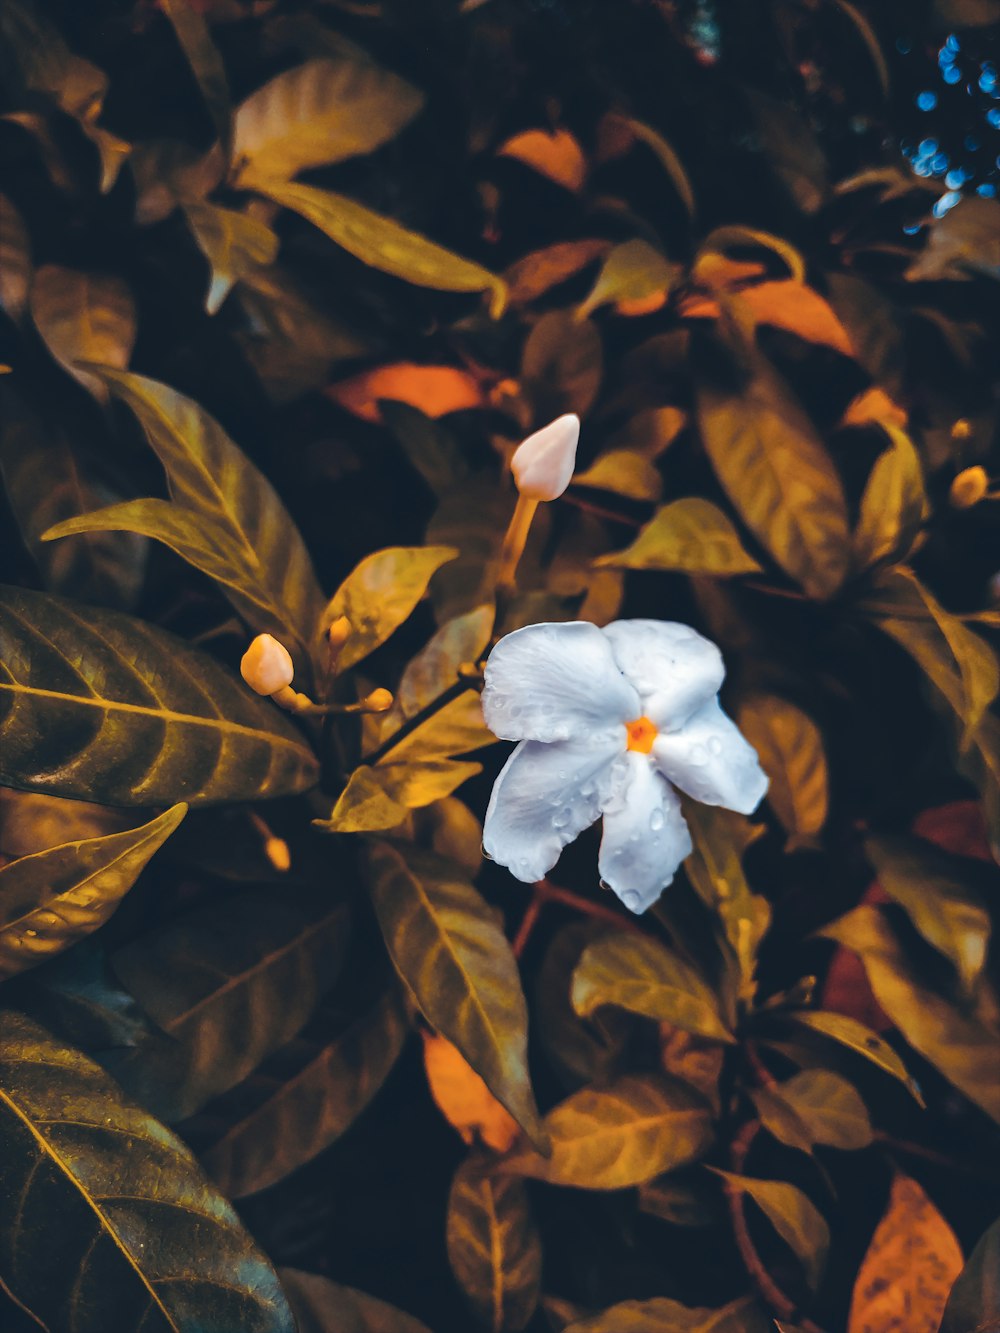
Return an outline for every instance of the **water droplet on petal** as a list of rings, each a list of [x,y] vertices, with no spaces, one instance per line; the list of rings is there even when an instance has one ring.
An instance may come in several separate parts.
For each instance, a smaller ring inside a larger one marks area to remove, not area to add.
[[[652,810],[649,821],[649,826],[651,830],[655,831],[660,829],[664,826],[665,818],[663,810],[659,808]]]
[[[639,894],[633,890],[624,890],[621,895],[621,900],[628,909],[636,913],[639,909],[641,900]]]
[[[723,748],[723,743],[719,737],[713,736],[707,742],[708,748],[712,755],[717,756],[721,755]]]
[[[566,806],[554,814],[552,818],[552,824],[555,829],[561,829],[566,827],[570,822],[573,816],[573,810],[571,806]]]
[[[695,744],[690,747],[688,759],[691,764],[697,766],[703,766],[708,763],[709,757],[708,752],[705,747],[699,744]]]

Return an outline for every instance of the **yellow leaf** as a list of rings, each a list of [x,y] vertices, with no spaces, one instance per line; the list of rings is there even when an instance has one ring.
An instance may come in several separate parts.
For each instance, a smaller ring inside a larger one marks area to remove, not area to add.
[[[498,155],[516,159],[558,184],[575,193],[581,189],[586,179],[587,165],[582,149],[574,136],[566,129],[550,131],[535,129],[520,133],[507,140],[497,151]]]
[[[739,723],[748,741],[757,750],[762,765],[770,780],[768,800],[794,844],[809,840],[819,833],[826,821],[828,801],[828,773],[822,737],[814,722],[802,711],[787,701],[774,695],[760,694],[747,699],[739,710]]]
[[[755,322],[781,328],[807,341],[829,346],[847,356],[854,355],[848,332],[829,304],[814,290],[794,279],[783,279],[745,287],[738,291],[738,299],[753,317]],[[684,304],[682,313],[689,318],[718,318],[719,306],[712,299],[695,297]]]
[[[520,1132],[516,1121],[493,1096],[482,1079],[468,1064],[457,1049],[444,1038],[432,1033],[423,1032],[425,1070],[433,1099],[444,1116],[468,1145],[477,1139],[498,1153],[506,1152],[513,1146]]]
[[[842,418],[841,426],[860,426],[869,424],[890,425],[906,428],[908,416],[905,410],[892,400],[884,390],[876,386],[872,386],[853,399]]]
[[[876,1230],[854,1287],[847,1333],[937,1333],[950,1291],[963,1266],[963,1255],[953,1231],[916,1182],[900,1173],[893,1180],[887,1210]]]
[[[451,412],[484,406],[484,394],[479,382],[469,372],[450,366],[431,366],[408,362],[400,362],[375,368],[328,387],[325,392],[332,400],[362,419],[374,422],[382,420],[378,400],[387,399],[403,402],[422,411],[427,417],[438,418]]]
[[[675,270],[659,251],[641,239],[637,238],[614,247],[606,258],[592,290],[587,298],[578,308],[577,317],[582,319],[603,304],[614,302],[619,309],[622,305],[636,307],[634,313],[641,314],[664,304]]]

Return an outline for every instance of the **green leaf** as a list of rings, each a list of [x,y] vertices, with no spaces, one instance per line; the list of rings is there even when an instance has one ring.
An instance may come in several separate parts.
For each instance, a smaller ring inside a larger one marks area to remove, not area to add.
[[[355,48],[358,58],[317,57],[281,73],[250,95],[236,112],[234,157],[237,165],[236,185],[255,189],[260,177],[271,183],[287,180],[304,170],[333,163],[373,151],[394,137],[423,109],[424,95],[403,79],[366,58]]]
[[[667,1298],[655,1298],[643,1301],[624,1301],[592,1317],[572,1321],[562,1333],[768,1333],[773,1325],[754,1299],[748,1295],[717,1309],[687,1307]]]
[[[91,1333],[140,1328],[156,1333],[293,1333],[294,1321],[274,1272],[242,1227],[233,1209],[206,1181],[186,1147],[147,1114],[126,1100],[113,1080],[81,1053],[58,1045],[45,1030],[19,1014],[0,1015],[0,1196],[19,1205],[5,1207],[0,1218],[0,1280],[41,1327]]]
[[[423,1323],[387,1303],[356,1289],[339,1285],[322,1276],[283,1267],[279,1272],[281,1281],[296,1316],[298,1333],[431,1333]]]
[[[520,374],[524,388],[534,407],[536,419],[542,423],[568,411],[585,416],[596,400],[603,373],[603,353],[601,337],[592,321],[576,319],[570,311],[558,310],[546,313],[533,325],[522,350]]]
[[[0,467],[6,492],[22,538],[38,568],[46,590],[127,611],[134,605],[145,580],[147,543],[140,535],[89,532],[54,545],[43,542],[42,534],[54,524],[92,509],[110,499],[109,488],[101,476],[97,459],[84,449],[80,438],[69,439],[60,426],[44,422],[4,383],[0,388]]]
[[[627,118],[627,123],[633,134],[651,149],[668,175],[689,215],[693,218],[696,211],[695,197],[688,175],[675,151],[665,138],[649,125],[631,118]]]
[[[601,1006],[612,1005],[712,1040],[731,1042],[733,1038],[719,1014],[717,998],[700,975],[669,948],[652,937],[634,932],[614,932],[596,940],[585,949],[573,973],[571,999],[576,1012],[586,1018]]]
[[[904,953],[884,914],[872,907],[862,905],[824,929],[822,933],[860,955],[875,998],[906,1040],[971,1100],[995,1120],[1000,1121],[1000,1066],[995,1058],[996,1032],[975,1014],[967,1014],[924,983],[917,970]]]
[[[380,842],[373,845],[371,891],[374,908],[393,963],[429,1023],[457,1049],[534,1142],[543,1147],[546,1141],[532,1094],[527,1067],[527,1011],[514,956],[498,922],[481,896],[452,863],[411,847]]]
[[[480,1323],[493,1333],[518,1333],[529,1321],[538,1303],[542,1260],[541,1240],[524,1183],[515,1178],[491,1172],[487,1163],[470,1157],[456,1171],[449,1194],[446,1235],[449,1264]]]
[[[785,829],[795,841],[812,839],[820,832],[826,820],[828,804],[828,772],[822,737],[814,722],[799,708],[777,695],[753,695],[741,704],[738,714],[740,727],[749,742],[756,750],[770,783],[767,798]]]
[[[901,1082],[922,1106],[923,1100],[919,1090],[896,1051],[880,1036],[858,1020],[835,1012],[816,1010],[796,1010],[779,1016],[795,1024],[809,1028],[845,1046]]]
[[[914,837],[883,835],[866,838],[865,849],[885,892],[904,907],[918,931],[953,963],[965,990],[971,993],[984,967],[991,934],[991,921],[984,896],[994,888],[994,877],[990,868],[964,857],[952,856],[926,841]]]
[[[754,1090],[751,1094],[763,1124],[776,1138],[787,1145],[809,1151],[817,1143],[848,1151],[861,1149],[870,1145],[874,1136],[867,1109],[856,1089],[849,1081],[828,1070],[806,1070],[779,1084]]]
[[[506,1159],[506,1168],[518,1174],[532,1176],[554,1184],[594,1190],[616,1190],[636,1185],[702,1157],[712,1143],[713,1134],[708,1104],[688,1084],[663,1076],[628,1075],[607,1086],[583,1088],[550,1111],[544,1120],[551,1142],[551,1157],[519,1152]]]
[[[107,390],[101,379],[92,373],[94,366],[105,366],[123,370],[128,364],[136,334],[136,312],[130,291],[119,278],[108,275],[89,274],[49,264],[37,269],[32,283],[30,301],[32,318],[43,340],[56,361],[101,401],[107,401]],[[89,369],[81,369],[80,363],[90,363]]]
[[[328,892],[287,886],[279,895],[272,890],[250,889],[213,901],[177,917],[115,951],[111,959],[113,971],[163,1032],[163,1039],[145,1044],[116,1065],[114,1072],[125,1087],[169,1122],[189,1116],[211,1099],[239,1083],[268,1056],[295,1037],[337,976],[348,942],[348,909]]]
[[[719,479],[741,517],[781,567],[814,598],[825,599],[836,593],[846,575],[850,558],[850,537],[845,496],[839,477],[813,425],[793,395],[762,356],[752,356],[752,373],[739,389],[704,377],[698,392],[699,425],[708,456]]]
[[[201,1157],[203,1168],[229,1198],[241,1198],[267,1189],[311,1161],[346,1132],[374,1098],[397,1061],[408,1032],[397,997],[390,993],[285,1081],[279,1083],[270,1096],[227,1130]]]
[[[18,859],[0,869],[0,981],[17,974],[65,950],[106,923],[154,853],[178,826],[188,810],[182,802],[139,828],[107,836],[71,842]]]
[[[138,375],[103,371],[100,378],[134,411],[167,474],[171,498],[176,506],[195,516],[204,532],[203,543],[222,547],[226,564],[233,549],[240,552],[240,568],[232,572],[224,591],[255,628],[276,632],[304,659],[323,602],[309,555],[299,532],[272,486],[208,413],[195,402],[162,383]],[[162,509],[153,508],[157,519],[165,522]]]
[[[642,239],[634,239],[614,247],[606,256],[590,293],[577,309],[575,317],[581,321],[602,305],[623,301],[640,301],[661,293],[668,293],[674,279],[675,269],[658,250]]]
[[[649,457],[637,451],[622,449],[608,451],[597,458],[593,464],[583,472],[575,474],[572,480],[573,485],[604,490],[633,499],[644,501],[655,501],[660,498],[663,483],[661,475]],[[602,563],[613,563],[613,557],[607,557]]]
[[[374,767],[363,765],[355,769],[327,821],[317,821],[317,826],[331,832],[383,831],[397,827],[411,809],[420,809],[448,796],[467,780],[482,771],[481,764],[456,762],[448,759],[433,759],[426,762],[408,760],[402,763],[385,762]]]
[[[202,13],[191,0],[162,0],[161,7],[171,23],[200,89],[213,124],[223,148],[224,157],[228,160],[233,130],[229,88],[224,64]]]
[[[30,240],[26,226],[20,213],[6,196],[0,194],[0,306],[16,323],[20,320],[27,306],[32,277],[32,264]]]
[[[939,1333],[966,1333],[972,1329],[988,1329],[992,1323],[1000,1322],[1000,1220],[992,1224],[980,1238],[950,1293]]]
[[[723,1171],[713,1167],[714,1171],[724,1179],[730,1189],[748,1195],[764,1213],[775,1229],[801,1262],[810,1288],[817,1289],[821,1281],[829,1248],[830,1234],[826,1221],[802,1191],[784,1182],[763,1180]]]
[[[890,438],[890,445],[875,462],[862,497],[859,517],[853,540],[855,561],[859,569],[866,570],[879,563],[904,559],[911,549],[928,510],[921,460],[909,436],[897,427],[884,423],[882,428]]]
[[[0,587],[0,785],[122,806],[165,804],[183,800],[192,805],[269,798],[303,792],[317,781],[317,761],[294,726],[270,703],[257,697],[218,662],[158,628],[124,615],[25,590]]]
[[[182,205],[195,239],[210,266],[211,278],[205,304],[206,311],[211,315],[217,312],[236,282],[253,269],[273,263],[278,253],[279,240],[275,232],[263,222],[245,213],[210,203],[191,201]]]
[[[490,314],[498,319],[506,305],[507,289],[502,279],[482,266],[463,258],[426,238],[342,195],[314,187],[276,179],[255,178],[252,184],[254,191],[303,216],[331,239],[366,264],[418,286],[445,291],[490,293]]]
[[[962,747],[966,748],[1000,689],[1000,668],[995,654],[986,642],[942,607],[911,570],[898,567],[883,573],[868,608],[876,624],[899,643],[918,663],[934,684],[956,708],[964,724]],[[956,667],[961,679],[961,698],[956,701],[951,683]]]
[[[342,615],[351,622],[352,631],[337,661],[341,671],[353,666],[379,646],[409,617],[425,593],[431,577],[445,563],[456,558],[457,552],[453,547],[432,545],[424,547],[392,547],[376,552],[362,560],[341,585],[317,620],[317,625],[321,632]]]
[[[660,508],[627,549],[598,558],[595,565],[619,568],[677,570],[689,573],[727,577],[761,571],[761,566],[745,550],[733,523],[723,511],[707,500],[692,497],[674,501]]]

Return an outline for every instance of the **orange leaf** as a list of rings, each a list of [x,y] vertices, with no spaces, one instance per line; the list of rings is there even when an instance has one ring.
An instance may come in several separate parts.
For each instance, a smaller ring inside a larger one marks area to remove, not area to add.
[[[551,131],[536,129],[520,133],[507,140],[497,151],[497,155],[516,159],[568,190],[576,192],[582,188],[587,175],[587,165],[582,149],[573,135],[566,129]]]
[[[937,1333],[950,1291],[963,1266],[963,1255],[953,1231],[916,1182],[900,1173],[893,1179],[888,1206],[874,1234],[854,1288],[847,1333]]]
[[[512,1147],[520,1133],[517,1123],[489,1091],[485,1083],[450,1042],[435,1034],[423,1032],[425,1070],[433,1099],[449,1123],[456,1129],[467,1144],[472,1144],[477,1137],[496,1152],[503,1153]]]
[[[845,426],[875,424],[885,423],[905,428],[908,421],[907,413],[880,388],[873,386],[856,397],[849,405],[841,423]]]
[[[560,242],[530,253],[514,263],[503,276],[509,288],[509,300],[512,305],[524,305],[542,295],[552,287],[570,278],[611,249],[611,242],[600,238],[587,238],[573,241]]]
[[[695,281],[701,285],[717,290],[726,290],[749,279],[761,276],[765,271],[764,265],[754,261],[737,261],[715,251],[709,251],[698,259],[692,275]]]
[[[666,292],[656,292],[645,297],[619,300],[615,305],[615,312],[622,316],[640,316],[657,311],[666,304],[667,296]]]
[[[454,411],[484,406],[484,393],[479,383],[469,372],[448,366],[431,366],[402,362],[378,367],[326,388],[326,395],[345,409],[368,421],[377,422],[381,419],[378,408],[378,399],[390,399],[404,402],[435,418]]]
[[[750,307],[757,321],[785,329],[808,341],[826,345],[849,356],[853,353],[848,333],[830,306],[816,291],[800,283],[790,279],[766,282],[747,288],[740,293],[740,299]]]

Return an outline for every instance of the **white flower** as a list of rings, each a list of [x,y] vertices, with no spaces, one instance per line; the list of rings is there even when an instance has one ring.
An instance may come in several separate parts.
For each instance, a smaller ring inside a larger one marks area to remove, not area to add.
[[[578,415],[570,413],[561,416],[525,439],[514,452],[511,459],[511,469],[520,495],[530,500],[541,501],[552,501],[564,493],[573,475],[580,432],[580,421]]]
[[[482,703],[486,723],[499,738],[520,742],[496,780],[486,817],[483,842],[486,853],[524,882],[537,882],[555,865],[562,849],[603,814],[599,867],[601,878],[632,912],[642,912],[657,899],[693,846],[674,787],[699,801],[750,814],[768,787],[755,752],[719,705],[717,696],[725,674],[719,648],[685,625],[651,620],[622,620],[601,629],[589,622],[535,624],[506,635],[494,648],[487,662]]]

